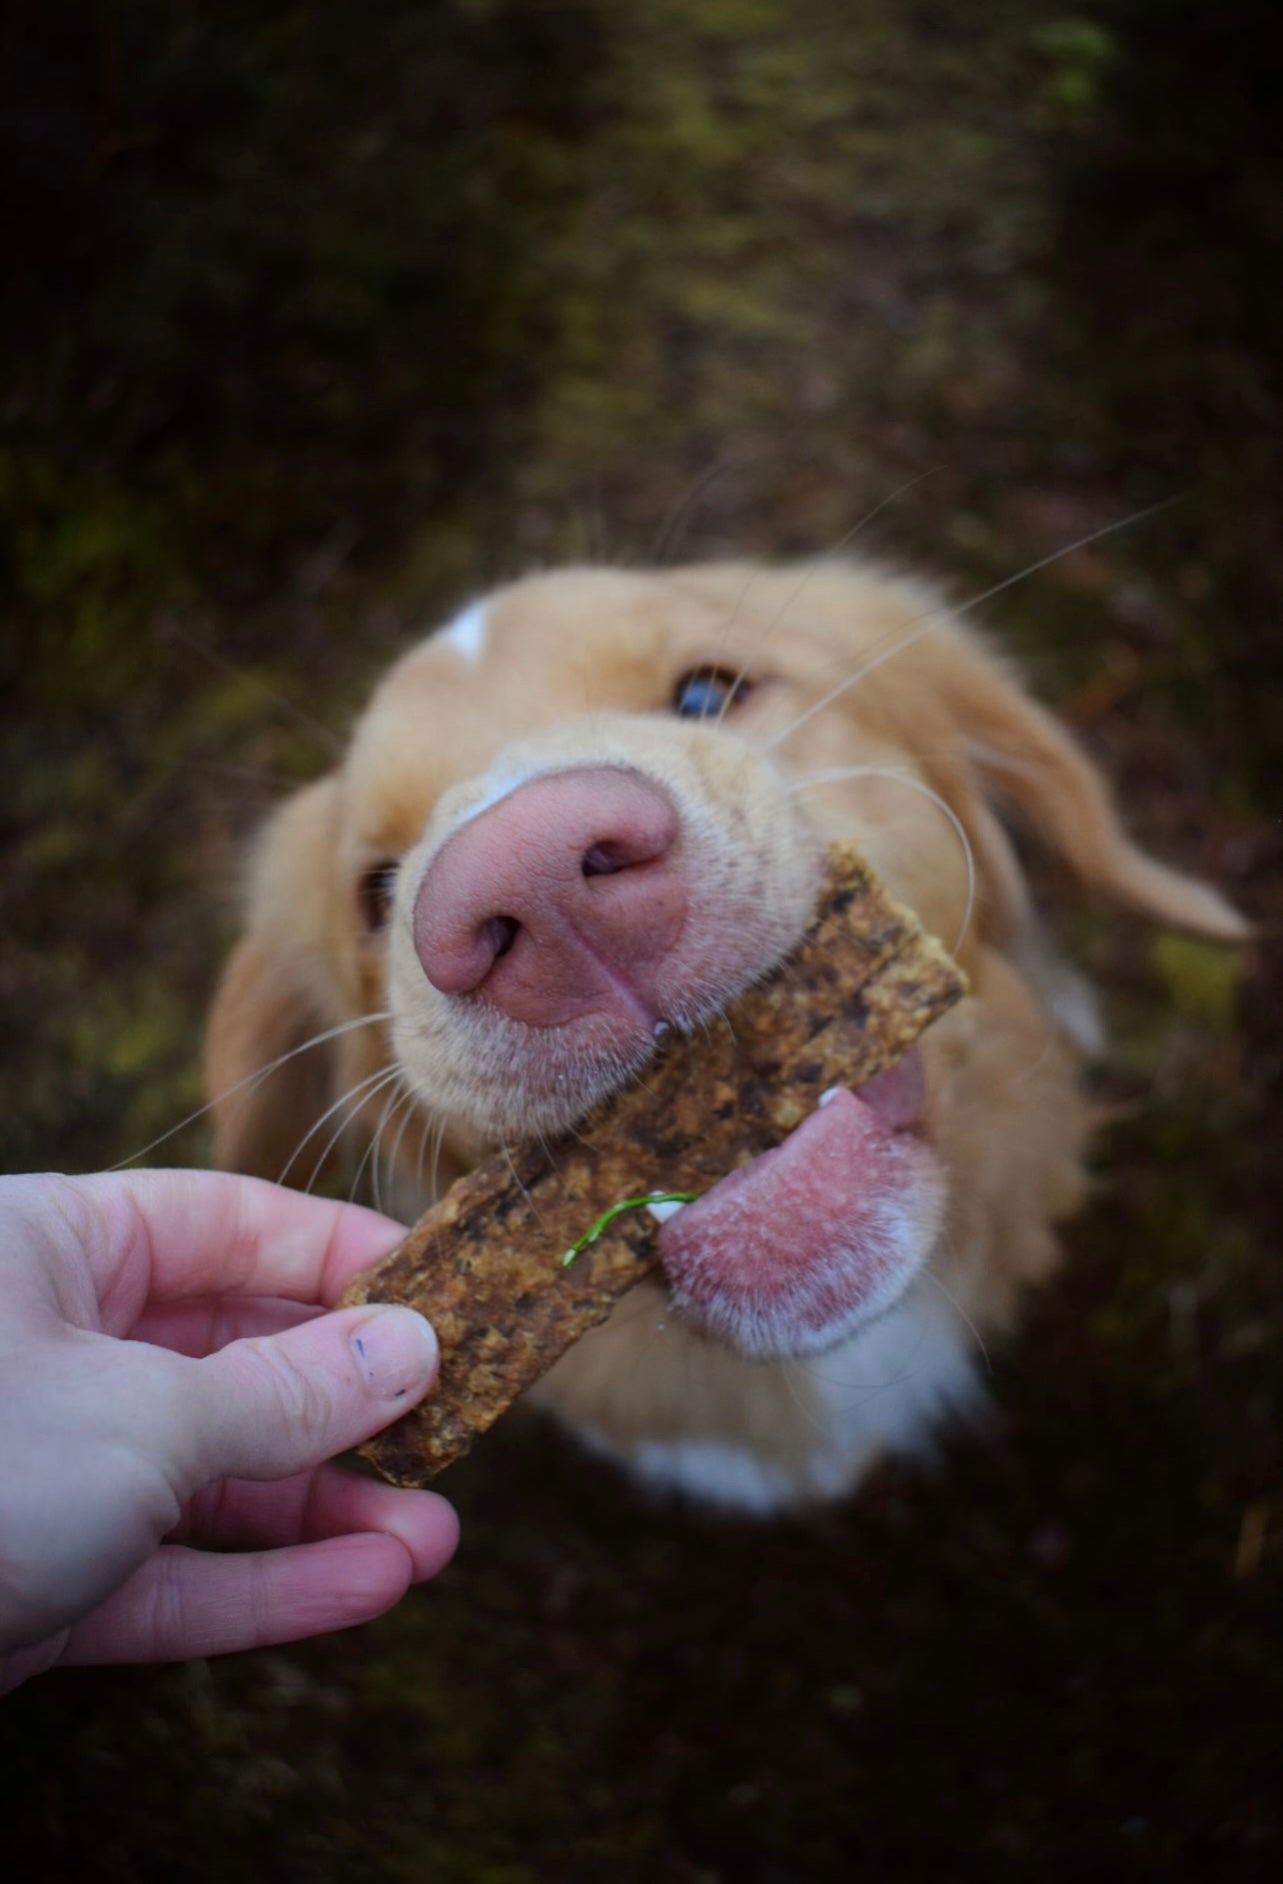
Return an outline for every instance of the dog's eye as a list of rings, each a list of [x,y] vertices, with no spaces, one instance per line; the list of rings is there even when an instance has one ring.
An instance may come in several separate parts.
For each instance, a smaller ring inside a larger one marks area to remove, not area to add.
[[[393,898],[398,867],[395,861],[383,860],[365,871],[358,882],[358,902],[363,923],[368,932],[376,933],[386,925]]]
[[[703,720],[716,718],[746,697],[750,689],[744,676],[718,667],[707,666],[688,671],[677,683],[673,697],[673,709],[679,716]]]

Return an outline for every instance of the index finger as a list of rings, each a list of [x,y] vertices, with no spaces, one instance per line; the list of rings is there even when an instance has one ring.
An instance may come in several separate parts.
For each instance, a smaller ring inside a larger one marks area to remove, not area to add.
[[[101,1174],[68,1180],[88,1206],[89,1226],[83,1243],[105,1310],[109,1296],[128,1298],[136,1315],[145,1304],[208,1294],[269,1295],[330,1307],[353,1275],[385,1255],[404,1236],[404,1227],[369,1209],[288,1190],[260,1179],[207,1171],[164,1170]]]

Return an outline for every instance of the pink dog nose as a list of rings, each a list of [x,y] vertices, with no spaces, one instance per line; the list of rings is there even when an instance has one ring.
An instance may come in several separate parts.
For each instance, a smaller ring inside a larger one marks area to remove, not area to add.
[[[679,827],[676,809],[660,787],[631,769],[600,766],[551,774],[526,783],[458,829],[431,862],[420,887],[414,911],[415,948],[429,981],[447,995],[480,991],[512,1019],[547,1028],[602,1010],[651,1026],[660,1016],[648,992],[654,971],[675,944],[685,923],[687,904],[686,879],[672,854]]]

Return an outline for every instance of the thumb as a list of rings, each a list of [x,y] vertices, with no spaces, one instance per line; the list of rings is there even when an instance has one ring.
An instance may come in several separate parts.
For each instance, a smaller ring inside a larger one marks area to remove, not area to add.
[[[195,1489],[222,1477],[276,1479],[304,1471],[369,1437],[419,1402],[435,1378],[439,1360],[437,1339],[428,1321],[410,1308],[392,1305],[340,1311],[310,1320],[277,1335],[238,1340],[194,1363],[196,1388],[187,1402],[190,1437],[194,1443]]]

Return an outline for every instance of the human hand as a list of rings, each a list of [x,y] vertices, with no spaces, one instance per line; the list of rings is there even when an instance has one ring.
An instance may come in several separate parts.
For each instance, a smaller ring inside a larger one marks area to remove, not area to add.
[[[450,1560],[458,1537],[453,1509],[432,1492],[397,1491],[324,1462],[383,1427],[423,1397],[437,1371],[437,1342],[426,1320],[402,1306],[326,1312],[353,1274],[385,1254],[402,1232],[384,1217],[252,1180],[210,1172],[160,1171],[73,1178],[36,1176],[0,1180],[0,1693],[53,1664],[172,1660],[284,1642],[374,1618]]]

